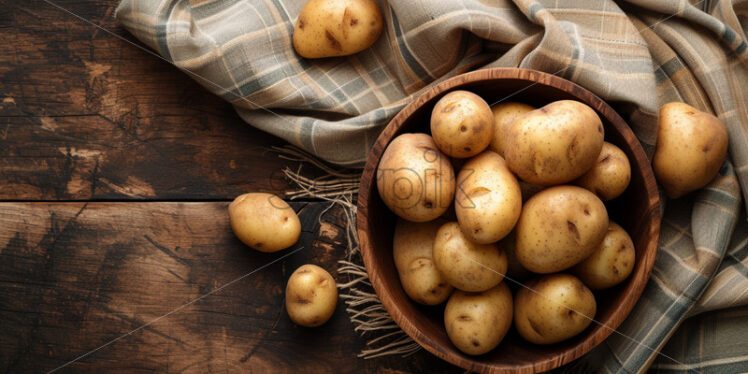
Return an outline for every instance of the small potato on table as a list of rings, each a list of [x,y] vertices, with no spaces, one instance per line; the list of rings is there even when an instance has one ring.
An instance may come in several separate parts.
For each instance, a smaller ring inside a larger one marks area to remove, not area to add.
[[[323,324],[328,321],[333,314],[337,303],[337,288],[334,278],[324,269],[316,265],[306,264],[294,271],[288,281],[285,293],[285,303],[287,312],[291,320],[298,325],[309,327],[315,327]]]

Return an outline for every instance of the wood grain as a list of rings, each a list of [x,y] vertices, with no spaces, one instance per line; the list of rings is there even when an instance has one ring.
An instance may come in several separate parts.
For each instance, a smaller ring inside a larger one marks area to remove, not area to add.
[[[0,202],[0,235],[0,372],[46,372],[108,342],[280,256],[252,251],[235,239],[226,222],[226,200],[249,190],[280,194],[289,187],[279,170],[300,165],[279,159],[269,148],[284,143],[243,123],[228,104],[213,95],[171,65],[40,0],[4,2],[0,17],[0,37],[4,49],[0,56]],[[282,292],[288,275],[301,263],[316,263],[335,273],[336,261],[345,257],[340,210],[330,211],[319,225],[316,218],[328,204],[314,201],[292,204],[302,214],[302,251],[117,341],[67,367],[60,372],[152,373],[267,372],[341,372],[358,373],[461,372],[424,351],[404,359],[396,356],[368,361],[355,357],[367,341],[355,332],[341,301],[331,321],[317,329],[296,328],[285,315]],[[129,40],[135,41],[112,19],[117,0],[55,0],[57,4]],[[123,203],[92,202],[112,199]],[[39,202],[72,200],[81,202]]]
[[[302,250],[120,340],[65,368],[69,372],[180,372],[193,373],[218,372],[346,372],[455,371],[424,351],[406,360],[396,357],[366,361],[355,356],[365,343],[354,333],[342,300],[331,320],[318,329],[300,328],[291,322],[282,306],[285,282],[295,268],[305,263],[316,263],[335,274],[337,260],[344,256],[339,209],[324,215],[321,224],[316,220],[327,205],[322,203],[293,203],[304,228],[298,246],[272,255],[253,251],[235,239],[228,224],[227,203],[0,203],[0,321],[0,372],[46,372],[71,360],[267,263],[302,245]]]
[[[185,200],[228,199],[250,190],[270,192],[283,190],[288,186],[280,171],[284,166],[296,165],[280,159],[268,149],[283,142],[244,123],[229,104],[208,92],[172,65],[40,1],[12,2],[0,15],[0,39],[6,44],[0,59],[0,200],[180,199]],[[127,35],[114,21],[112,15],[116,2],[108,1],[58,2],[86,18],[120,34]]]
[[[445,81],[424,92],[396,116],[378,138],[368,158],[362,177],[359,196],[357,221],[360,246],[370,279],[385,307],[396,322],[412,337],[432,353],[452,363],[472,371],[498,373],[529,373],[546,371],[570,362],[587,352],[606,338],[625,319],[643,290],[653,266],[657,248],[660,220],[659,198],[653,173],[642,148],[632,131],[616,112],[595,95],[575,84],[552,75],[531,70],[498,68],[471,72]],[[388,143],[399,134],[411,132],[428,132],[428,119],[435,104],[444,94],[455,89],[464,89],[480,95],[490,104],[503,100],[520,101],[539,107],[552,101],[566,99],[578,100],[588,104],[598,112],[605,127],[606,140],[619,146],[628,156],[632,169],[632,178],[628,189],[608,207],[610,218],[626,229],[634,241],[636,249],[636,263],[634,271],[627,281],[613,288],[596,293],[598,308],[595,318],[600,324],[593,323],[585,332],[567,341],[547,346],[538,346],[525,342],[513,330],[495,350],[485,355],[474,357],[463,354],[453,346],[446,335],[440,308],[426,308],[413,302],[404,293],[395,271],[391,248],[393,229],[396,218],[386,207],[376,191],[374,175],[381,156]]]

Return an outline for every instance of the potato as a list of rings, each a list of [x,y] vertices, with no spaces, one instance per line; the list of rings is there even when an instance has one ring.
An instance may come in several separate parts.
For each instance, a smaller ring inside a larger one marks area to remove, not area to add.
[[[593,254],[583,261],[572,268],[570,272],[578,277],[592,290],[598,290],[611,287],[621,282],[628,277],[634,268],[635,260],[635,248],[632,240],[628,233],[620,226],[613,222],[610,222],[606,235],[599,247]]]
[[[478,292],[486,290],[500,283],[503,278],[507,268],[507,259],[505,254],[496,243],[490,244],[479,244],[471,242],[462,232],[457,222],[450,222],[441,226],[437,233],[433,247],[433,260],[438,270],[452,286],[461,290],[471,292]]]
[[[416,302],[427,305],[436,305],[445,301],[452,292],[453,288],[436,268],[433,261],[433,245],[437,231],[444,222],[440,220],[423,223],[414,223],[400,219],[396,224],[393,243],[393,256],[401,283],[407,295]]]
[[[316,327],[328,321],[335,311],[337,300],[337,287],[334,279],[327,271],[317,265],[307,264],[295,270],[289,279],[286,287],[285,302],[288,315],[293,322],[299,325],[309,327]]]
[[[456,216],[463,233],[473,242],[481,244],[487,244],[495,242],[506,236],[514,227],[519,217],[522,207],[522,197],[520,187],[515,176],[508,169],[503,158],[493,151],[485,151],[467,162],[458,174],[455,207]]]
[[[536,344],[550,344],[562,341],[576,335],[584,330],[592,321],[596,312],[596,302],[593,294],[581,281],[572,275],[560,273],[544,276],[529,282],[526,288],[522,288],[517,292],[514,305],[514,320],[517,330],[524,339]]]
[[[370,47],[379,37],[383,28],[383,20],[380,10],[374,1],[370,0],[309,0],[302,8],[293,32],[293,46],[297,53],[306,58],[319,58],[351,55]]]
[[[669,197],[674,199],[706,186],[717,174],[725,158],[728,145],[728,135],[725,127],[719,119],[710,114],[698,110],[684,103],[672,102],[662,106],[659,113],[657,142],[653,162],[653,167],[656,177]]]
[[[301,232],[301,225],[298,217],[293,209],[283,200],[274,195],[266,193],[247,193],[237,197],[228,207],[231,228],[236,236],[245,244],[261,252],[275,252],[290,247],[297,242]]]
[[[600,118],[592,108],[580,102],[568,100],[554,102],[521,116],[509,126],[506,132],[505,151],[505,158],[510,169],[521,179],[530,183],[547,186],[570,182],[587,172],[595,163],[603,145],[604,131]]]
[[[525,203],[516,228],[516,255],[521,264],[530,271],[544,274],[557,272],[568,268],[582,261],[594,252],[599,246],[606,234],[609,222],[606,208],[600,199],[591,192],[580,187],[567,185],[552,187],[539,192]]]
[[[529,105],[517,102],[502,102],[491,107],[494,118],[494,132],[489,146],[491,150],[504,157],[504,144],[506,136],[505,133],[507,129],[516,119],[529,112],[536,109]]]
[[[444,313],[444,321],[448,337],[457,348],[468,355],[479,355],[490,351],[498,345],[507,333],[512,323],[513,308],[512,295],[506,284],[502,282],[496,286],[480,293],[470,293],[458,290],[449,298]]]
[[[389,209],[402,218],[414,222],[424,222],[432,220],[445,213],[451,204],[454,196],[455,184],[454,172],[448,158],[439,151],[430,136],[426,134],[403,134],[392,140],[383,154],[377,170],[377,186],[380,196]]]
[[[596,194],[601,200],[605,201],[610,200],[622,194],[629,184],[631,177],[631,170],[629,161],[625,153],[618,147],[608,142],[604,142],[602,149],[597,159],[596,163],[589,171],[573,182],[573,183],[589,190]]]
[[[459,90],[448,93],[437,102],[433,109],[430,121],[431,134],[440,150],[449,156],[457,158],[467,158],[479,154],[489,146],[494,130],[494,119],[489,106],[481,97],[467,91]]]

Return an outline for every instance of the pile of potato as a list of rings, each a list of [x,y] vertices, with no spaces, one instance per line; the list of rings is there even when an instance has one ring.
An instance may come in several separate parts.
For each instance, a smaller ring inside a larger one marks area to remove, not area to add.
[[[384,203],[399,217],[394,234],[393,255],[403,288],[408,296],[418,303],[433,306],[447,301],[444,316],[446,332],[455,346],[466,354],[477,355],[490,351],[500,342],[513,324],[524,339],[537,344],[551,344],[567,339],[586,329],[595,316],[597,305],[592,291],[611,287],[626,279],[633,269],[635,260],[634,243],[624,229],[610,220],[604,201],[618,197],[628,186],[631,176],[629,160],[621,149],[604,141],[604,127],[596,112],[584,103],[566,100],[557,101],[537,109],[523,103],[502,103],[491,108],[481,97],[466,91],[453,91],[440,98],[432,112],[430,122],[431,135],[420,133],[403,134],[393,139],[383,154],[377,172],[377,189]],[[514,297],[505,279],[518,285]]]
[[[413,301],[430,306],[445,302],[444,319],[447,335],[458,349],[474,356],[490,351],[498,345],[513,324],[523,338],[535,344],[554,344],[580,333],[593,321],[598,306],[592,291],[611,287],[625,280],[633,270],[636,252],[631,238],[622,227],[610,221],[604,201],[619,197],[630,183],[631,169],[625,152],[604,140],[604,127],[595,111],[583,103],[566,100],[553,102],[538,109],[522,103],[509,102],[490,107],[481,97],[466,91],[452,91],[435,103],[430,122],[431,135],[420,133],[403,134],[392,140],[382,155],[376,175],[378,192],[386,205],[399,217],[394,234],[393,257],[404,290]],[[726,129],[716,117],[682,103],[668,103],[660,109],[658,139],[653,164],[655,173],[667,194],[674,199],[707,185],[718,173],[726,155],[728,139]],[[293,209],[283,200],[268,193],[248,193],[237,197],[228,207],[231,229],[243,243],[261,252],[278,252],[298,242],[302,224]],[[285,295],[286,311],[295,324],[312,327],[324,324],[334,314],[338,295],[334,278],[319,266],[307,264],[297,268],[288,280]],[[514,296],[504,279],[517,285]]]

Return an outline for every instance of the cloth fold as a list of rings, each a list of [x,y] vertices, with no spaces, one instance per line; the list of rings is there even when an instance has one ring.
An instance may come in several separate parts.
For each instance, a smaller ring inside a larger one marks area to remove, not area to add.
[[[729,331],[748,331],[748,320],[739,318],[748,304],[748,228],[740,200],[748,191],[748,44],[748,0],[627,0],[479,0],[445,1],[405,0],[377,1],[385,20],[385,30],[374,46],[353,56],[308,61],[295,54],[291,42],[294,24],[303,2],[287,0],[122,0],[114,16],[127,30],[214,93],[232,103],[241,117],[249,124],[277,136],[329,162],[350,167],[361,166],[376,137],[391,118],[423,89],[462,72],[487,67],[523,67],[551,73],[578,83],[606,100],[627,120],[650,157],[656,143],[658,106],[670,101],[682,101],[718,116],[727,126],[730,138],[729,157],[716,180],[704,189],[679,200],[667,201],[655,269],[642,297],[618,332],[573,366],[596,372],[638,372],[649,368],[662,372],[719,371],[727,368],[748,371],[748,352],[719,348],[731,343],[702,344],[705,335],[713,339],[735,339],[734,345],[748,346],[748,334],[728,334]]]

